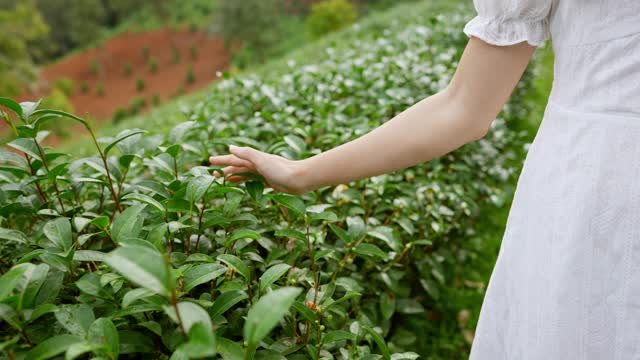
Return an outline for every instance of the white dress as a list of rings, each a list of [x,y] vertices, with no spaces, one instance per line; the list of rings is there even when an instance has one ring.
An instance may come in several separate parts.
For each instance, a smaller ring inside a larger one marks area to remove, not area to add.
[[[543,360],[640,360],[640,0],[475,0],[477,15],[464,29],[465,33],[495,45],[507,45],[526,41],[536,46],[551,37],[556,57],[553,88],[542,123],[526,157],[518,182],[497,261],[487,288],[470,356],[472,360],[528,359]]]

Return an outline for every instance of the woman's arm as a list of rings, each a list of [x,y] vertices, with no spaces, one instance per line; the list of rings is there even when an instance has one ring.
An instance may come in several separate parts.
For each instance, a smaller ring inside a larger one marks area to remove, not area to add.
[[[249,171],[260,173],[275,190],[292,193],[303,193],[322,186],[339,184],[391,172],[421,163],[455,150],[465,144],[481,138],[486,134],[496,116],[505,104],[525,69],[535,49],[525,42],[510,46],[493,46],[473,36],[469,41],[452,80],[446,89],[417,103],[377,128],[354,140],[304,160],[294,161],[246,147],[230,147],[231,155],[214,156],[209,159],[212,164],[225,166],[225,174]],[[244,178],[231,176],[229,180],[240,181]]]

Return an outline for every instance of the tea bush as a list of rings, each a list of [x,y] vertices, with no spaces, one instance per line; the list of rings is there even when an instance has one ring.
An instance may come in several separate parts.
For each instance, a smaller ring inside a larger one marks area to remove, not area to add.
[[[476,255],[470,241],[482,216],[481,207],[500,205],[507,195],[502,184],[515,175],[523,135],[509,128],[512,120],[528,117],[529,107],[520,105],[532,79],[526,74],[512,101],[486,137],[425,164],[402,171],[295,196],[273,192],[256,175],[247,184],[235,184],[211,175],[217,168],[207,164],[210,154],[225,153],[229,144],[247,145],[294,159],[306,158],[363,134],[424,97],[445,88],[451,78],[467,37],[461,32],[464,16],[434,17],[417,14],[414,22],[394,22],[377,37],[363,31],[361,40],[341,52],[327,48],[328,58],[313,65],[292,68],[274,81],[250,75],[222,80],[206,100],[194,106],[188,119],[163,135],[136,129],[126,130],[112,138],[97,139],[89,123],[71,114],[1,98],[0,104],[13,112],[15,139],[0,151],[0,267],[3,274],[0,280],[0,350],[11,359],[46,359],[63,354],[68,360],[91,354],[99,358],[343,359],[463,358],[469,344],[453,338],[448,349],[435,349],[426,334],[439,326],[438,319],[457,315],[445,312],[447,299],[440,296],[446,286],[463,281],[454,270]],[[43,122],[68,120],[82,123],[96,145],[96,156],[74,159],[42,144],[48,133],[39,130]]]

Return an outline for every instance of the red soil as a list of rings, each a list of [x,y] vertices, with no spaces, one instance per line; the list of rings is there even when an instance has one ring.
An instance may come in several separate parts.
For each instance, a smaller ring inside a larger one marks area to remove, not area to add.
[[[118,107],[128,108],[132,99],[140,96],[146,98],[147,108],[152,102],[152,95],[157,94],[163,102],[183,91],[187,93],[201,88],[216,78],[216,72],[226,69],[229,64],[229,57],[221,39],[209,36],[202,32],[180,31],[167,28],[143,33],[126,33],[110,39],[100,46],[68,57],[42,70],[41,77],[45,82],[45,87],[31,96],[25,96],[21,100],[42,97],[57,78],[69,78],[73,81],[74,91],[70,98],[76,114],[99,120],[110,120]],[[196,79],[193,83],[187,85],[186,76],[191,65]],[[148,59],[155,58],[158,64],[156,73],[151,73]],[[138,77],[145,81],[144,91],[137,91],[136,84]],[[173,47],[180,53],[180,61],[175,64],[173,60]],[[104,96],[99,96],[96,90],[99,83],[104,85]],[[126,62],[131,64],[131,74],[127,76],[124,71]],[[79,86],[85,81],[88,86],[88,92],[82,93]],[[91,70],[94,61],[100,64],[97,74]],[[197,58],[192,58],[191,47],[197,48]],[[149,48],[149,57],[144,56],[144,47]]]

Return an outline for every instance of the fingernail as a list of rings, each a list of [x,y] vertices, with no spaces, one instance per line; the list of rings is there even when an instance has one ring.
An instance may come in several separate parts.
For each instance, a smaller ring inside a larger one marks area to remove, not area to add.
[[[232,150],[234,150],[238,148],[238,146],[233,145],[229,145],[229,149]]]

